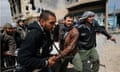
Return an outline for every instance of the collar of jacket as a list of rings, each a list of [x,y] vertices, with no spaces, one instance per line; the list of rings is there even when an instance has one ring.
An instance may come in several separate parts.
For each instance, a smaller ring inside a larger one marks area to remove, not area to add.
[[[41,26],[40,22],[37,21],[39,26],[40,26],[41,30],[44,31],[43,27]]]

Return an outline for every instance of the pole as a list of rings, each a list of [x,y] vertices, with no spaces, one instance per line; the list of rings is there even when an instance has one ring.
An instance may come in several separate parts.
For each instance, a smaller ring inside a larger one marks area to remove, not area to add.
[[[106,3],[105,8],[105,27],[107,32],[108,30],[108,0],[106,0],[106,1],[105,5]]]
[[[116,9],[115,2],[114,4],[114,22],[112,23],[114,23],[113,27],[115,28],[112,29],[116,30],[116,11],[115,13]]]

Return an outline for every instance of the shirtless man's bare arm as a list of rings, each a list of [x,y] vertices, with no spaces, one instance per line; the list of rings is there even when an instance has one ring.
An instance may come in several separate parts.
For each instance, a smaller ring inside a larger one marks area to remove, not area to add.
[[[58,60],[62,57],[67,55],[73,51],[74,50],[77,43],[78,37],[79,37],[79,33],[77,29],[75,28],[73,28],[69,33],[66,38],[65,40],[65,44],[63,52],[62,50],[61,52],[57,57],[56,55],[56,60]]]

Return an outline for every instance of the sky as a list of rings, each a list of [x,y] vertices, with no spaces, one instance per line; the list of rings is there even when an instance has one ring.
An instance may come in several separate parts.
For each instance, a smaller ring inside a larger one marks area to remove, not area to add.
[[[120,0],[109,0],[108,6],[109,10],[109,14],[110,13],[116,9],[120,9]]]
[[[12,22],[11,15],[10,11],[9,6],[8,0],[0,0],[0,26],[1,26],[7,22],[11,22],[10,23]]]
[[[10,10],[10,9],[9,5],[8,0],[0,0],[0,26],[1,26],[7,22],[11,23],[12,21]],[[113,8],[115,5],[117,10],[119,8],[120,10],[120,0],[109,0],[109,11],[111,11],[115,9]]]

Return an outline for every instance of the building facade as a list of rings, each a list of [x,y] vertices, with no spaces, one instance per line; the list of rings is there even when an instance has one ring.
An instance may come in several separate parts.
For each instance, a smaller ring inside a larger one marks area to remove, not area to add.
[[[11,11],[12,20],[15,22],[19,19],[25,19],[31,22],[32,20],[37,18],[41,12],[41,11],[46,9],[49,10],[53,11],[54,12],[58,12],[58,13],[55,14],[59,15],[59,13],[59,11],[63,9],[64,10],[65,10],[66,6],[67,6],[73,3],[80,1],[81,0],[9,0],[10,7]],[[64,12],[62,12],[64,13],[66,13]],[[67,13],[67,10],[66,12]]]

